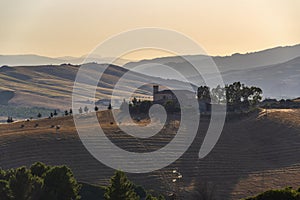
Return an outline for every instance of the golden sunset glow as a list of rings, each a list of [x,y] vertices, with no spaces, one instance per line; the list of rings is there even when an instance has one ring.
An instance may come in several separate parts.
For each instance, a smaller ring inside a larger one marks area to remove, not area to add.
[[[122,1],[106,0],[89,0],[85,1],[79,0],[30,0],[24,1],[20,0],[0,1],[0,54],[36,54],[54,57],[65,56],[79,56],[86,55],[100,43],[111,36],[127,30],[143,27],[157,27],[171,29],[182,33],[196,41],[211,55],[229,55],[236,52],[243,53],[255,51],[278,46],[294,45],[300,43],[300,28],[299,24],[300,14],[300,0],[287,0],[283,1],[277,0],[254,0],[250,1],[242,0],[217,0],[209,1],[189,0],[185,1],[173,0],[153,0],[149,1],[133,0]],[[130,59],[139,59],[160,56],[166,56],[161,52],[146,52],[144,53],[134,53],[126,57]]]

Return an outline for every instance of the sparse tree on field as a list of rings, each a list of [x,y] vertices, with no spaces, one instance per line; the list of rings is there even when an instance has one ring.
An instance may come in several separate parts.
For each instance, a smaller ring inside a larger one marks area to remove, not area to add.
[[[67,116],[69,115],[68,110],[65,110],[64,115]]]
[[[96,106],[95,105],[94,109],[96,112],[100,109]]]
[[[87,106],[84,107],[84,112],[86,112],[86,114],[89,110]]]
[[[50,115],[51,118],[55,115],[51,112]]]
[[[83,112],[82,108],[80,106],[79,111],[79,113],[82,114]]]
[[[108,110],[111,110],[112,108],[111,102],[110,104],[109,102]]]
[[[58,114],[56,110],[55,109],[53,115],[55,116],[59,115]]]
[[[138,103],[137,99],[136,98],[135,96],[132,101],[133,107],[136,107]]]
[[[7,120],[7,123],[11,123],[14,122],[13,118],[9,116]]]
[[[70,109],[69,112],[70,115],[74,114],[73,113],[72,109]]]
[[[37,117],[40,118],[42,117],[42,114],[40,113],[38,113]]]

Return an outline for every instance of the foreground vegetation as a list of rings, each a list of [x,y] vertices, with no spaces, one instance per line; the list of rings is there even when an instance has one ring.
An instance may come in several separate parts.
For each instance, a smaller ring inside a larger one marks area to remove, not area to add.
[[[118,171],[111,177],[109,185],[100,187],[91,185],[84,183],[78,183],[75,178],[71,170],[66,166],[48,166],[42,163],[38,162],[29,167],[31,168],[21,167],[16,169],[4,170],[0,169],[0,199],[3,200],[99,200],[103,199],[108,200],[138,200],[142,199],[149,200],[164,200],[164,196],[155,197],[141,187],[134,184],[128,179],[124,172]]]
[[[269,190],[258,195],[254,197],[250,197],[245,199],[246,200],[300,200],[300,188],[297,190],[295,190],[290,187],[288,187],[288,188],[276,190]]]

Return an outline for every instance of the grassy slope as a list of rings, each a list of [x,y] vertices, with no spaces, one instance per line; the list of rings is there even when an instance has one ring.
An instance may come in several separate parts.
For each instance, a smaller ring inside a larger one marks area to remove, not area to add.
[[[129,174],[130,178],[138,184],[144,185],[146,189],[152,189],[164,191],[169,191],[176,186],[171,183],[172,177],[171,171],[176,168],[183,173],[183,178],[179,185],[182,190],[191,191],[194,187],[198,187],[199,182],[209,182],[215,186],[215,193],[219,199],[235,199],[253,195],[270,188],[276,188],[288,186],[300,186],[300,156],[300,111],[293,110],[284,112],[272,110],[267,118],[263,115],[257,116],[252,115],[243,119],[227,121],[220,139],[213,151],[205,158],[200,161],[197,157],[198,151],[208,124],[207,118],[201,121],[198,135],[190,149],[178,160],[169,167],[147,174]],[[21,122],[0,126],[0,167],[5,168],[18,167],[22,165],[30,165],[36,161],[42,161],[50,165],[67,164],[72,168],[79,181],[102,185],[106,184],[113,171],[94,159],[82,145],[78,137],[71,117],[59,117],[54,119],[45,119],[28,122]],[[167,143],[174,133],[171,129],[165,129],[163,134],[159,134],[154,141],[150,139],[146,140],[133,140],[128,136],[124,134],[114,125],[109,124],[110,120],[104,117],[105,113],[99,113],[99,118],[107,135],[118,145],[124,148],[142,151],[156,148],[163,144]],[[61,129],[57,132],[51,125],[61,125]],[[21,124],[26,126],[20,129]],[[86,116],[87,121],[90,116]],[[35,128],[35,124],[40,125]],[[159,144],[154,143],[159,140]]]
[[[0,92],[7,91],[15,92],[13,98],[9,100],[9,104],[20,106],[38,107],[42,107],[65,110],[71,108],[71,98],[74,82],[79,66],[67,65],[47,65],[43,66],[28,66],[6,67],[0,67]],[[128,71],[123,68],[116,66],[111,66],[105,70],[103,77],[101,77],[101,84],[98,85],[96,96],[96,99],[107,98],[110,93],[111,95],[112,89],[122,75]],[[162,79],[158,79],[141,75],[136,73],[130,73],[126,79],[129,89],[132,83],[138,83],[149,84]],[[106,66],[104,65],[95,65],[98,67],[85,72],[87,79],[91,79],[95,73],[95,70],[103,71]],[[139,89],[140,95],[138,96],[144,96],[141,94],[152,95],[152,85]],[[166,82],[172,83],[175,87],[182,84],[180,81],[162,80],[163,83]],[[119,92],[127,92],[126,88]],[[0,100],[4,97],[0,95]]]

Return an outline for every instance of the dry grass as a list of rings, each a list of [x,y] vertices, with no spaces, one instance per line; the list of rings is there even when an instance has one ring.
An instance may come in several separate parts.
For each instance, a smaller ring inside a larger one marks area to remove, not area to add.
[[[186,195],[186,198],[204,182],[210,183],[214,188],[217,199],[236,199],[252,195],[267,189],[289,186],[300,186],[300,127],[298,110],[270,111],[268,117],[253,115],[237,120],[228,121],[225,125],[222,135],[214,149],[206,158],[199,160],[198,154],[209,120],[204,118],[201,122],[197,137],[191,147],[181,158],[171,165],[163,169],[147,174],[128,174],[136,183],[144,185],[147,189],[154,189],[167,193],[176,188],[182,196]],[[30,165],[34,162],[41,161],[51,165],[66,164],[70,166],[79,180],[99,184],[106,184],[113,171],[93,158],[82,145],[77,135],[72,117],[59,117],[52,119],[44,119],[27,122],[19,122],[11,124],[0,125],[0,167],[5,168],[18,167],[22,165]],[[119,130],[115,123],[111,125],[107,113],[99,112],[99,120],[108,137],[115,143],[123,148],[142,152],[156,149],[169,142],[176,132],[176,128],[168,127],[154,138],[142,140],[133,139]],[[183,178],[176,186],[172,182],[172,169],[177,169],[183,174]],[[61,127],[58,131],[50,126],[60,125]],[[83,117],[89,118],[89,115]],[[20,128],[23,123],[24,127]]]

